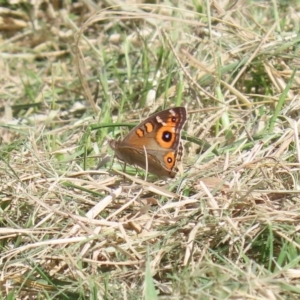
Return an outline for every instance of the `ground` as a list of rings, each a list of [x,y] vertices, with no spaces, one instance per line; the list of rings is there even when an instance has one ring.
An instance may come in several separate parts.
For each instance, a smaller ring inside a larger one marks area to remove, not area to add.
[[[300,287],[299,248],[299,163],[300,159],[299,136],[299,44],[300,6],[298,1],[193,1],[146,3],[142,1],[1,1],[0,14],[0,128],[1,132],[0,265],[1,299],[299,299]],[[128,130],[156,112],[184,105],[188,115],[182,134],[184,154],[177,176],[173,179],[160,179],[134,166],[126,165],[115,157],[108,141],[125,137]]]

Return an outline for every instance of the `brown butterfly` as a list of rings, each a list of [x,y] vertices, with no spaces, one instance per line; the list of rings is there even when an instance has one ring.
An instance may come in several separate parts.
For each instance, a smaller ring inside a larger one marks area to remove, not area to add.
[[[123,140],[114,140],[110,141],[110,146],[114,150],[117,157],[124,162],[132,165],[136,165],[162,178],[167,177],[174,178],[178,170],[177,165],[181,161],[183,153],[183,148],[181,140],[181,132],[187,117],[186,109],[183,107],[175,107],[170,109],[164,110],[152,115],[131,130]]]

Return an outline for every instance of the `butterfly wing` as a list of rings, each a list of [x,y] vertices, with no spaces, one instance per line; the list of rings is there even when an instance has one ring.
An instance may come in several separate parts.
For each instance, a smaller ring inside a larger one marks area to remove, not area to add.
[[[125,138],[121,141],[112,141],[111,146],[115,151],[117,157],[127,163],[137,165],[139,166],[160,177],[174,177],[176,173],[175,167],[178,161],[181,160],[183,149],[181,142],[181,132],[186,120],[186,109],[183,107],[177,107],[159,112],[151,116],[131,130]]]

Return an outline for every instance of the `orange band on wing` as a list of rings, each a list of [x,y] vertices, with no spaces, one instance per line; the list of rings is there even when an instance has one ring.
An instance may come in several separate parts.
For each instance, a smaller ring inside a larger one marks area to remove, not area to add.
[[[139,127],[136,131],[136,134],[139,135],[137,136],[141,138],[144,137],[144,131],[141,129]]]
[[[145,123],[144,125],[146,132],[146,133],[150,133],[154,130],[154,126],[153,123],[149,122]],[[145,136],[145,133],[143,129],[140,129],[143,127],[139,127],[136,131],[136,134],[139,135],[137,136],[141,138]]]
[[[148,123],[144,123],[146,124],[144,125],[146,129],[147,133],[151,133],[154,129],[154,127],[153,123],[149,122],[146,122]]]

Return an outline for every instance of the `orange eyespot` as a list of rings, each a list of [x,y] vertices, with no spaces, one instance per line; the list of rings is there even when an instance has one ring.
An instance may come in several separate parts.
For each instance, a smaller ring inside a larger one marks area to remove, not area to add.
[[[175,127],[167,126],[163,126],[157,131],[156,136],[156,140],[159,145],[164,148],[171,148],[173,145],[175,141],[176,137],[175,131]]]
[[[171,170],[174,167],[175,163],[175,156],[174,152],[168,152],[164,157],[164,162],[166,167]]]

